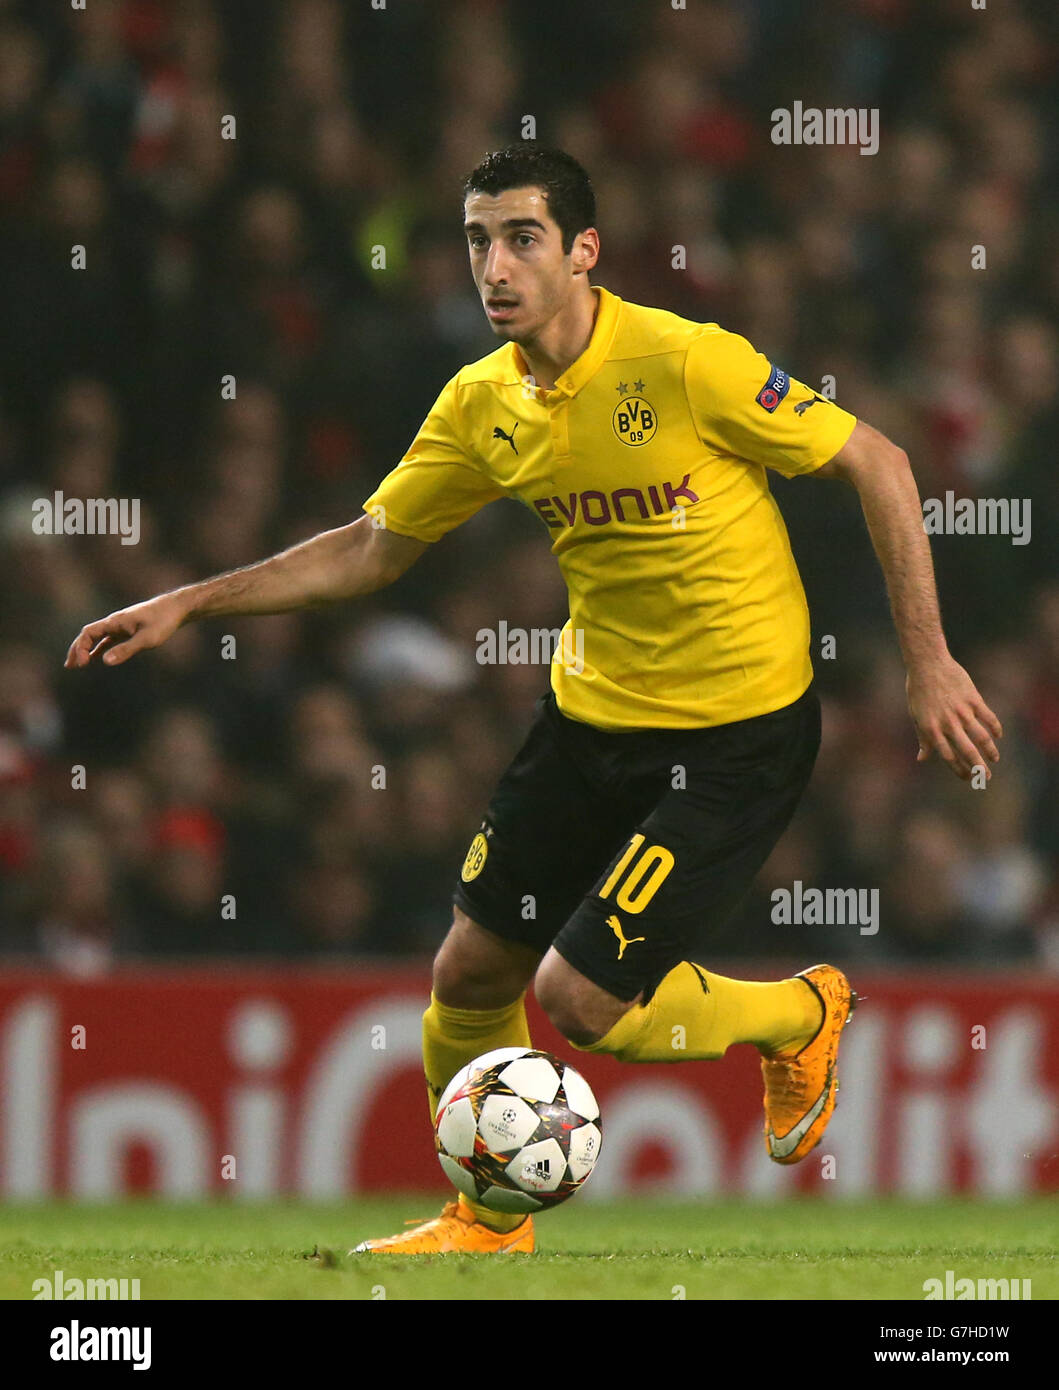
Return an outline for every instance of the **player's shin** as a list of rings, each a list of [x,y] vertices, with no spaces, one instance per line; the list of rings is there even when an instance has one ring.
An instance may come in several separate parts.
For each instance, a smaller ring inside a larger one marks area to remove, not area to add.
[[[803,980],[789,979],[776,982],[745,982],[719,976],[685,960],[665,976],[647,1005],[635,1005],[596,1043],[580,1050],[610,1054],[624,1061],[653,1062],[716,1059],[723,1057],[729,1045],[749,1042],[768,1054],[808,1040],[820,1026],[822,1005]]]
[[[524,995],[511,1004],[495,1010],[469,1010],[450,1007],[441,1003],[432,992],[430,1005],[423,1018],[423,1054],[432,1124],[435,1118],[438,1100],[449,1081],[462,1066],[493,1049],[508,1046],[530,1047],[531,1041],[524,1006]],[[523,1216],[510,1216],[487,1209],[461,1195],[460,1204],[473,1211],[476,1219],[495,1230],[510,1230],[522,1223]]]

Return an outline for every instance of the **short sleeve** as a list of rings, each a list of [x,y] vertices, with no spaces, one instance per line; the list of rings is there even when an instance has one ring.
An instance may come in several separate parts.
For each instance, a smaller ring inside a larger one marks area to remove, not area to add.
[[[685,385],[689,406],[701,439],[718,450],[770,468],[788,477],[815,471],[837,454],[850,436],[857,422],[855,417],[776,366],[739,335],[711,327],[698,336],[688,351],[685,366]]]
[[[454,377],[443,389],[402,460],[363,503],[364,511],[376,516],[381,506],[386,529],[431,544],[470,518],[487,503],[505,495],[503,488],[482,472],[475,459],[462,442],[458,377]]]

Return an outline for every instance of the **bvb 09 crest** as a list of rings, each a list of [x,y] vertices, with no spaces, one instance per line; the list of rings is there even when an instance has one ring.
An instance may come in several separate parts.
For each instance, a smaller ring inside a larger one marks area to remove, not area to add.
[[[469,882],[478,876],[485,864],[488,853],[488,842],[485,834],[480,832],[473,839],[467,853],[461,872],[461,877],[464,882]]]
[[[637,447],[646,443],[654,436],[657,426],[657,416],[655,410],[643,396],[631,395],[623,398],[614,409],[612,420],[613,429],[619,440],[628,446]]]

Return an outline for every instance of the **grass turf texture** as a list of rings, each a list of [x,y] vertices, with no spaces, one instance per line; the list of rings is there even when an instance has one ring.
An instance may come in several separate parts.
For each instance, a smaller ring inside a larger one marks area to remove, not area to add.
[[[389,1257],[345,1254],[359,1240],[401,1230],[407,1217],[435,1215],[441,1202],[421,1194],[402,1199],[360,1199],[339,1204],[274,1203],[177,1205],[143,1201],[101,1206],[34,1205],[0,1207],[0,1299],[31,1299],[33,1281],[61,1269],[66,1278],[140,1278],[141,1299],[370,1299],[381,1284],[388,1299],[673,1299],[675,1285],[683,1285],[688,1299],[923,1299],[922,1281],[934,1277],[1031,1279],[1033,1301],[1059,1298],[1059,1274],[1054,1253],[1059,1240],[1059,1200],[1035,1199],[1015,1203],[794,1200],[776,1203],[631,1201],[612,1204],[573,1203],[537,1221],[538,1251],[534,1256]],[[308,1258],[316,1246],[324,1257]]]

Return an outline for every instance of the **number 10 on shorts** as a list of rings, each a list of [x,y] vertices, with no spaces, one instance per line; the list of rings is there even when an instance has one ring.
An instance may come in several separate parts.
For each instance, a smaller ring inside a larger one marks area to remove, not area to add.
[[[647,906],[674,866],[674,855],[661,845],[644,846],[645,836],[640,833],[633,836],[626,850],[599,891],[599,898],[606,899],[625,876],[615,899],[616,905],[631,914],[637,914]]]

